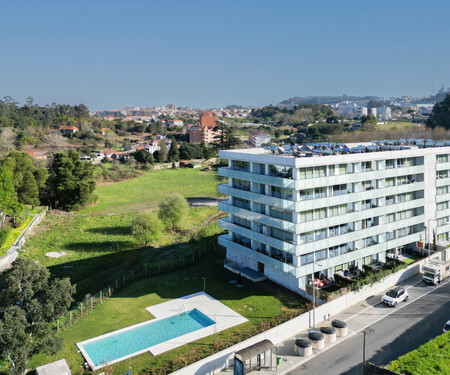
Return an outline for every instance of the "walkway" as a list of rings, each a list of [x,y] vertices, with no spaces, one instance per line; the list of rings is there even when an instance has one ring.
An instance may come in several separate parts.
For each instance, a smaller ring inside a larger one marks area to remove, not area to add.
[[[400,306],[395,309],[386,309],[386,314],[366,314],[366,312],[374,306],[380,303],[381,295],[376,295],[343,311],[336,316],[331,317],[331,319],[338,319],[347,322],[348,328],[348,335],[345,337],[337,337],[336,342],[332,343],[327,343],[322,351],[317,351],[313,350],[313,354],[309,358],[301,357],[295,354],[294,348],[295,338],[304,337],[308,336],[308,331],[300,331],[287,340],[276,345],[278,350],[277,355],[282,359],[277,371],[268,371],[252,372],[252,374],[271,375],[278,375],[287,374],[291,371],[299,367],[304,363],[316,357],[351,337],[359,333],[371,325],[382,319],[389,314],[396,311]],[[408,289],[421,282],[421,273],[411,278],[400,284]],[[325,317],[316,317],[318,321],[315,328],[317,329],[324,325],[330,325],[331,321],[321,320]],[[233,369],[227,369],[218,374],[229,375],[233,373]],[[410,296],[414,299],[419,295],[419,291],[412,296],[410,291]]]

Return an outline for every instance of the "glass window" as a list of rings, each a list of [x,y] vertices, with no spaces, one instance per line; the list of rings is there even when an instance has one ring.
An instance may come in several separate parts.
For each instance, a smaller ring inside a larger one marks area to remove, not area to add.
[[[388,159],[390,160],[386,160],[385,164],[385,168],[388,169],[396,168],[395,167],[395,160],[393,159]]]
[[[300,200],[308,200],[313,199],[313,189],[309,189],[307,190],[301,190],[300,193]]]
[[[233,163],[233,169],[237,170],[246,171],[250,171],[250,164],[249,162],[241,161],[234,160]]]
[[[316,220],[325,218],[327,217],[326,213],[327,214],[326,208],[322,208],[314,210],[314,219]]]
[[[328,175],[330,176],[334,176],[335,174],[335,165],[329,165],[328,168]]]
[[[326,197],[326,187],[319,187],[314,189],[314,197],[315,199],[322,198]]]
[[[343,175],[347,173],[347,164],[340,164],[339,167],[339,175]]]
[[[270,175],[273,176],[284,178],[292,178],[292,168],[286,166],[270,165],[269,167]]]

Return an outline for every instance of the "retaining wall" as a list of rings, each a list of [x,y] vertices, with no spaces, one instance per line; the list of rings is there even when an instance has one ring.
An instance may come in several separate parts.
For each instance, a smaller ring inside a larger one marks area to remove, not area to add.
[[[288,339],[297,333],[304,331],[312,326],[312,312],[310,311],[299,316],[257,335],[183,368],[172,373],[178,375],[211,375],[229,366],[233,362],[234,352],[238,351],[265,339],[269,340],[276,345]],[[316,322],[322,321],[324,315],[330,314],[333,316],[354,305],[374,295],[379,294],[392,287],[421,272],[422,265],[429,259],[423,259],[394,274],[390,275],[383,280],[371,286],[366,286],[357,292],[351,292],[332,301],[316,308]],[[430,258],[441,258],[441,253],[434,253]]]
[[[18,255],[18,250],[24,245],[26,240],[30,235],[35,227],[42,219],[46,215],[47,209],[41,213],[36,215],[27,227],[23,230],[21,234],[16,240],[14,244],[11,248],[7,250],[6,255],[0,258],[0,272],[6,268],[14,262]]]

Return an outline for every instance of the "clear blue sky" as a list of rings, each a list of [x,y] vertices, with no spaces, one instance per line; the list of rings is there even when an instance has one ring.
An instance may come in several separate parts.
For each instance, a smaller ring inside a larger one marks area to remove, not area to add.
[[[210,107],[234,104],[264,106],[293,96],[332,95],[422,96],[431,94],[433,78],[435,92],[443,83],[450,87],[450,0],[418,1],[413,0],[347,1],[298,0],[294,1],[234,0],[177,1],[127,0],[54,1],[17,0],[2,2],[0,16],[0,98],[11,96],[22,104],[29,95],[40,105],[53,103],[85,104],[92,110],[169,104]]]

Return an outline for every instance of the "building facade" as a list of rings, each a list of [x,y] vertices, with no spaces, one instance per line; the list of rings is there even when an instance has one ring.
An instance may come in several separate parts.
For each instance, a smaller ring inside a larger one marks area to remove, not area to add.
[[[217,114],[213,112],[203,112],[200,117],[200,124],[189,128],[189,139],[190,143],[204,143],[207,145],[214,141],[216,136],[219,132],[213,131],[217,124],[218,118]]]
[[[249,134],[249,144],[255,147],[261,147],[262,145],[270,143],[270,136],[264,133],[255,131],[256,132],[252,131]]]
[[[450,227],[450,147],[419,148],[413,145],[410,149],[324,156],[298,157],[286,154],[276,155],[265,149],[229,150],[219,152],[219,158],[228,159],[228,167],[219,169],[219,175],[228,178],[228,183],[219,186],[219,192],[228,195],[228,200],[219,203],[219,208],[228,213],[228,217],[219,220],[219,226],[229,232],[219,237],[219,243],[226,248],[227,262],[237,269],[249,268],[263,274],[268,278],[298,293],[303,294],[307,283],[321,274],[332,278],[335,272],[360,268],[365,264],[386,263],[386,257],[417,246],[418,242],[425,242],[435,236],[437,243],[449,241]]]

